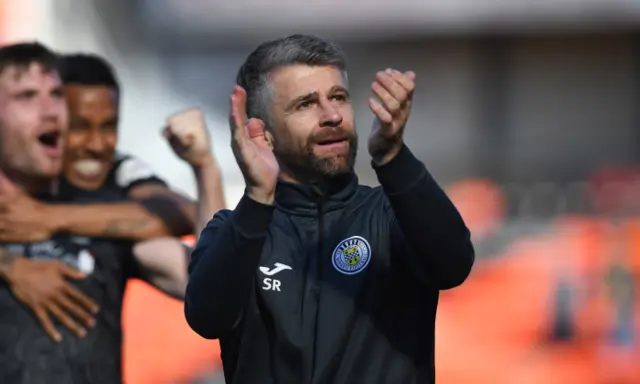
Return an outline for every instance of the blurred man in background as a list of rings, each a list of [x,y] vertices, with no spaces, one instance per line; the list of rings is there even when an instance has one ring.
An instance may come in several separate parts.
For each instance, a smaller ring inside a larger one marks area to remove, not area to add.
[[[2,179],[0,185],[2,239],[5,243],[0,253],[0,307],[0,368],[0,382],[23,383],[67,382],[108,383],[121,382],[121,326],[120,317],[126,280],[131,277],[140,277],[163,289],[162,277],[182,275],[182,281],[173,287],[184,286],[184,249],[172,253],[175,263],[148,263],[131,253],[131,242],[110,240],[106,237],[128,238],[123,227],[112,225],[147,219],[138,213],[133,221],[127,214],[128,210],[142,206],[147,216],[154,220],[153,209],[161,203],[121,202],[123,193],[108,187],[101,191],[98,184],[83,184],[84,189],[62,185],[55,191],[55,181],[63,163],[63,149],[68,119],[62,84],[57,68],[57,57],[40,44],[20,44],[0,49],[0,139],[2,162]],[[194,127],[193,113],[184,113],[173,117],[168,128],[174,143],[183,143],[181,157],[197,158],[194,147],[208,148],[208,143],[202,143],[204,124]],[[55,209],[67,208],[69,215],[84,214],[85,226],[75,236],[57,231],[73,232],[76,218],[60,219],[67,225],[37,225],[38,221],[49,220],[49,208]],[[152,231],[130,234],[131,239],[151,237]],[[65,327],[57,328],[51,320],[51,314]],[[181,267],[180,273],[166,271]],[[158,236],[167,234],[160,229]],[[49,205],[34,198],[55,204]]]
[[[199,110],[193,109],[169,117],[166,128],[163,132],[174,152],[191,166],[195,176],[198,193],[197,204],[170,190],[166,183],[158,177],[148,165],[134,157],[116,152],[119,116],[120,87],[112,67],[102,58],[94,55],[76,54],[63,56],[61,65],[66,98],[69,108],[70,124],[66,142],[61,192],[74,193],[73,188],[100,193],[112,193],[120,199],[128,198],[141,204],[128,211],[130,215],[127,221],[115,222],[105,235],[109,237],[125,237],[136,240],[153,236],[152,240],[138,242],[134,247],[134,255],[148,264],[169,266],[178,262],[173,268],[162,268],[168,275],[154,277],[165,283],[157,287],[176,297],[183,297],[186,280],[184,264],[186,257],[176,258],[174,254],[186,251],[177,239],[170,237],[193,233],[193,226],[195,218],[195,233],[199,233],[213,213],[224,207],[224,197],[220,172],[216,159],[211,150],[210,142],[202,114]],[[135,217],[139,218],[138,225],[130,220]]]
[[[170,190],[163,181],[156,177],[147,165],[130,156],[116,155],[119,96],[119,86],[111,69],[106,62],[96,57],[72,56],[62,60],[64,88],[70,112],[70,124],[64,158],[64,179],[60,186],[62,191],[71,184],[86,191],[102,189],[119,193],[123,197],[130,197],[133,201],[110,206],[107,210],[103,205],[58,205],[38,206],[28,203],[28,196],[16,197],[17,201],[7,201],[1,219],[5,232],[0,234],[0,240],[42,240],[54,233],[67,232],[85,236],[95,236],[142,240],[163,236],[178,236],[192,233],[196,214],[195,203]],[[27,208],[32,208],[30,215],[26,215]],[[42,220],[45,213],[47,220]]]

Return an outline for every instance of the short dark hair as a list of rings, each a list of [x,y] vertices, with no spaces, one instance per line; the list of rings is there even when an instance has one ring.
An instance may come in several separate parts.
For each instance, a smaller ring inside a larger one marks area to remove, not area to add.
[[[19,43],[0,47],[0,73],[10,67],[17,67],[22,69],[26,69],[33,64],[39,64],[46,71],[59,71],[59,57],[52,51],[38,42],[27,42],[25,43]]]
[[[118,93],[120,90],[119,84],[112,66],[105,59],[99,56],[91,54],[73,54],[62,56],[60,68],[62,80],[65,85],[75,84],[76,85],[99,86],[106,86],[115,89]]]
[[[247,91],[247,117],[261,118],[269,126],[269,113],[267,96],[269,73],[279,68],[292,65],[300,64],[312,66],[333,66],[342,71],[345,76],[347,68],[346,58],[342,50],[335,44],[314,36],[296,34],[263,43],[256,48],[247,58],[240,68],[235,82]]]

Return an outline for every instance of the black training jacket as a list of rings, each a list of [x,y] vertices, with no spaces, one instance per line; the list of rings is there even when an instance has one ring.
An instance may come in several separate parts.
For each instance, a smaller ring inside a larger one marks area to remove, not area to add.
[[[439,291],[457,286],[469,275],[475,257],[469,232],[457,210],[420,161],[406,147],[388,164],[375,168],[381,188],[359,186],[355,174],[323,185],[277,184],[275,207],[260,204],[244,196],[233,212],[227,210],[217,213],[203,231],[193,253],[185,302],[185,316],[192,329],[204,338],[220,339],[225,377],[228,384],[384,384],[435,383],[434,330]]]

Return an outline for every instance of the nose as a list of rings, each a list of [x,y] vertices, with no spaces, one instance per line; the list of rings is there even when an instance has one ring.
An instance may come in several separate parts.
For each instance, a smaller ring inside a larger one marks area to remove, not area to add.
[[[106,145],[105,141],[103,137],[98,130],[91,130],[88,136],[85,148],[89,151],[95,153],[101,153],[105,151]]]
[[[42,116],[43,120],[60,124],[60,129],[66,129],[68,114],[67,108],[64,99],[60,100],[52,97],[46,97],[42,104]]]
[[[322,113],[321,117],[320,126],[323,127],[335,127],[339,126],[342,122],[343,118],[339,110],[328,100],[322,100],[320,103]]]

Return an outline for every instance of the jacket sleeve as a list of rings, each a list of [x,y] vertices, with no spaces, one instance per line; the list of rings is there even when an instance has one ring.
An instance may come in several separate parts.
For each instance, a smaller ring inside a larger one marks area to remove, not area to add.
[[[258,203],[244,195],[234,211],[225,210],[218,212],[203,230],[195,247],[189,267],[189,280],[185,297],[185,317],[191,328],[203,338],[214,339],[232,330],[239,321],[242,311],[250,296],[256,269],[258,265],[273,213],[274,207]]]
[[[465,281],[471,270],[475,257],[473,246],[470,239],[470,233],[459,213],[447,196],[420,161],[404,146],[397,156],[388,163],[378,167],[374,166],[380,183],[391,205],[397,230],[391,232],[393,236],[403,238],[391,240],[406,242],[412,256],[417,258],[415,262],[431,280],[435,282],[439,290],[456,287]]]

